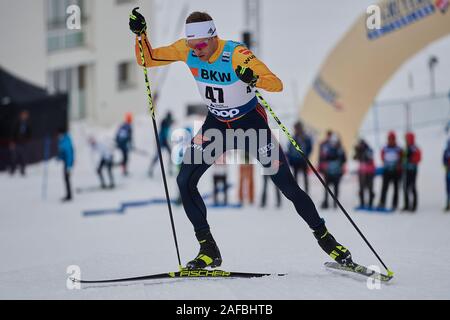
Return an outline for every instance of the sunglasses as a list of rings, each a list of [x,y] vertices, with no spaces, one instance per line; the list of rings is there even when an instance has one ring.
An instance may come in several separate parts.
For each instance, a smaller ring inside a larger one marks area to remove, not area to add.
[[[196,49],[200,50],[203,49],[208,46],[209,40],[212,38],[210,38],[206,40],[201,42],[194,45],[190,44],[188,40],[186,41],[189,48],[190,47],[192,49]]]

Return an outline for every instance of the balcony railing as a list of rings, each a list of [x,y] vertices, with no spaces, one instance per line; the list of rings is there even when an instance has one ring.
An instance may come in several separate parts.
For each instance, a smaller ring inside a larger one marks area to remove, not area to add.
[[[84,34],[82,30],[73,30],[62,29],[58,30],[52,30],[48,31],[47,36],[47,48],[48,52],[52,52],[60,50],[73,48],[80,47],[84,45]]]

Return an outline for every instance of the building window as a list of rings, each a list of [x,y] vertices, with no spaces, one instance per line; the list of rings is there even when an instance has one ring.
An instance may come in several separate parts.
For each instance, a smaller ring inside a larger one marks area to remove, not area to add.
[[[86,116],[86,90],[87,92],[86,83],[86,76],[87,66],[81,65],[77,67],[48,71],[48,90],[51,94],[60,93],[68,93],[69,118],[75,120],[84,119]]]
[[[83,0],[47,0],[47,48],[48,52],[51,52],[59,50],[73,48],[83,46],[85,41],[85,35],[83,31],[83,25],[87,20],[85,15],[86,11]],[[66,21],[69,16],[66,11],[70,5],[77,5],[81,10],[81,30],[69,30],[66,25]]]
[[[135,63],[134,61],[132,62],[123,62],[118,65],[118,88],[119,90],[123,90],[135,87],[136,83],[135,78]]]

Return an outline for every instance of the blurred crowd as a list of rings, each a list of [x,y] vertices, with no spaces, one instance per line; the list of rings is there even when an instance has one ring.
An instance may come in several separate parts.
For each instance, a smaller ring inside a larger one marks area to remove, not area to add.
[[[317,169],[326,185],[320,207],[324,209],[337,208],[342,179],[347,174],[356,174],[359,187],[356,210],[381,211],[394,211],[399,209],[401,195],[403,198],[401,211],[413,213],[417,210],[419,201],[417,185],[418,169],[422,158],[421,149],[417,146],[414,132],[407,132],[401,147],[394,131],[388,132],[385,145],[380,150],[381,165],[377,167],[375,163],[375,154],[372,148],[364,138],[359,138],[352,151],[351,157],[359,164],[356,172],[347,172],[348,155],[342,146],[339,132],[327,131],[324,140],[316,143],[311,135],[305,129],[301,122],[296,122],[293,128],[293,137],[303,152],[302,155],[291,142],[284,149],[292,172],[297,182],[305,192],[310,193],[311,164],[310,159],[316,144],[318,155]],[[255,192],[256,187],[254,175],[255,167],[248,154],[243,154],[239,164],[236,193],[237,202],[230,201],[229,192],[231,185],[229,175],[229,164],[233,163],[227,153],[216,161],[212,169],[212,180],[213,188],[212,197],[214,206],[228,206],[233,203],[238,206],[258,204],[261,208],[266,207],[270,193],[274,195],[276,208],[282,205],[281,191],[271,182],[270,176],[263,176],[260,196],[256,199]],[[131,113],[126,113],[123,121],[117,128],[113,143],[102,141],[94,136],[89,136],[87,141],[93,153],[97,154],[96,174],[99,180],[99,189],[115,189],[114,171],[117,166],[125,177],[129,172],[128,165],[131,151],[147,155],[152,153],[136,148],[133,143],[133,117]],[[10,161],[9,171],[12,176],[18,169],[22,175],[26,174],[27,153],[26,146],[32,135],[28,112],[24,110],[20,113],[13,126],[12,139],[10,146]],[[71,137],[65,128],[59,129],[58,157],[63,165],[63,179],[66,191],[63,201],[73,200],[73,193],[71,185],[71,173],[75,163],[75,152]],[[171,141],[172,128],[175,122],[172,115],[169,111],[159,124],[159,138],[158,142],[162,155],[166,154],[169,160],[165,166],[170,176],[174,175],[178,166],[173,163],[175,157],[179,163],[183,156],[183,150],[174,150]],[[450,211],[450,139],[443,153],[442,163],[445,167],[446,195],[445,211]],[[155,168],[159,161],[160,155],[156,147],[150,159],[148,175],[153,178]],[[189,132],[189,137],[183,137],[185,149],[192,138],[192,128],[185,127]],[[375,189],[375,180],[378,176],[381,180],[379,193]],[[120,153],[120,159],[117,163],[114,158],[115,149]],[[331,190],[336,198],[332,199],[327,189]],[[389,190],[391,194],[391,203],[387,202]],[[173,157],[173,152],[179,154]]]

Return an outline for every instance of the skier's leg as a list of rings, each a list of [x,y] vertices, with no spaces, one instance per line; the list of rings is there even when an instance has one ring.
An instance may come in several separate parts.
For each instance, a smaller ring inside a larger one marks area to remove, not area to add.
[[[266,139],[262,140],[258,136],[258,145],[256,157],[266,170],[266,173],[271,173],[271,178],[275,184],[280,190],[294,205],[297,212],[313,231],[314,236],[318,241],[320,247],[333,259],[342,264],[351,263],[351,255],[349,250],[337,242],[333,236],[328,231],[325,225],[325,221],[320,217],[312,200],[297,184],[294,177],[289,169],[287,160],[281,147],[275,137],[273,137],[265,119],[260,113],[265,111],[259,106],[262,111],[254,112],[243,120],[241,126],[246,126],[267,132]]]
[[[298,165],[292,165],[293,173],[295,179],[298,184],[298,174],[300,169]]]
[[[298,214],[303,218],[310,228],[314,231],[314,235],[318,241],[320,247],[333,259],[342,264],[351,263],[351,254],[349,250],[337,242],[335,238],[330,234],[325,225],[324,220],[320,217],[312,200],[298,185],[288,168],[282,150],[280,150],[280,156],[279,167],[277,173],[270,176],[275,184],[281,191],[294,205]]]
[[[179,188],[183,206],[189,219],[193,225],[195,232],[197,232],[206,229],[210,229],[206,219],[207,214],[206,207],[197,187],[198,182],[202,176],[210,166],[211,164],[204,163],[198,164],[189,164],[183,163],[177,178],[177,183]]]
[[[211,165],[206,163],[198,164],[189,164],[183,163],[177,178],[177,181],[183,206],[188,217],[194,227],[195,233],[200,245],[200,250],[196,258],[187,263],[186,267],[190,269],[196,269],[203,268],[208,266],[213,267],[217,267],[221,265],[222,259],[218,248],[211,234],[209,225],[207,221],[207,212],[206,207],[197,187],[198,181]]]
[[[201,177],[206,171],[225,151],[222,145],[222,150],[218,149],[209,160],[204,157],[204,152],[213,139],[209,134],[208,130],[212,128],[221,128],[221,123],[209,114],[202,127],[202,129],[193,139],[190,147],[186,151],[180,171],[177,178],[177,182],[180,192],[182,203],[186,213],[194,228],[197,239],[200,245],[200,251],[196,258],[188,262],[186,268],[194,269],[208,267],[217,267],[221,265],[222,259],[218,248],[211,234],[209,225],[207,221],[207,211],[203,200],[198,190],[197,185]]]

